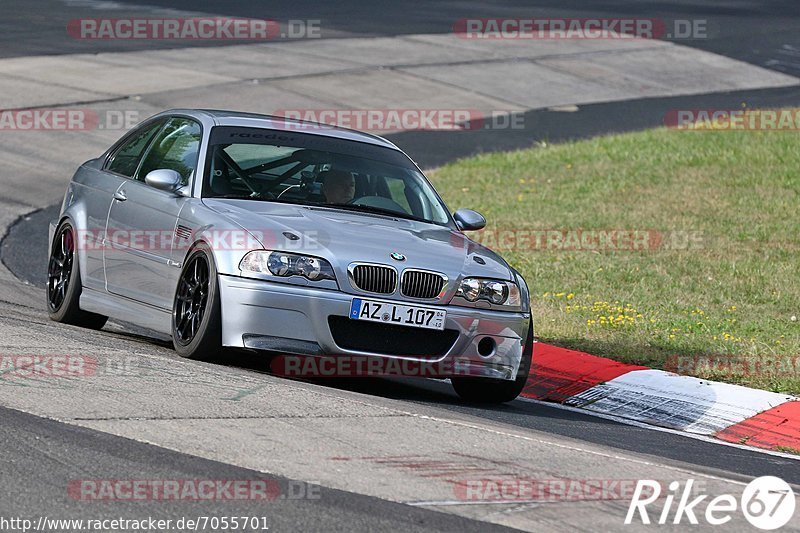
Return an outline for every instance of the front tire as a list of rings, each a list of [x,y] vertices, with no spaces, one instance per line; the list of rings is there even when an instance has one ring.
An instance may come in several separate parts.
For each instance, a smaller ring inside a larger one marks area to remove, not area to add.
[[[200,360],[214,359],[221,351],[221,309],[216,267],[209,248],[201,244],[187,258],[180,276],[174,302],[172,317],[172,335],[174,348],[179,355],[186,358]]]
[[[461,399],[471,403],[498,404],[511,401],[518,397],[526,385],[532,363],[533,347],[533,325],[531,319],[526,340],[523,349],[522,358],[516,379],[512,381],[485,378],[465,377],[453,377],[451,382],[455,391]]]
[[[80,310],[79,303],[82,287],[75,231],[69,223],[65,222],[59,227],[51,244],[51,251],[48,266],[47,299],[48,313],[51,320],[62,323],[98,330],[102,328],[107,321],[108,317]]]

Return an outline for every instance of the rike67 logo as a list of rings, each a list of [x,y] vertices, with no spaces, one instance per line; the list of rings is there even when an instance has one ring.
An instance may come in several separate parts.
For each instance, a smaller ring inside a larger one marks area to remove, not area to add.
[[[677,481],[670,482],[667,493],[662,495],[662,485],[656,480],[638,480],[624,523],[632,524],[638,512],[638,520],[643,524],[650,524],[654,522],[660,525],[688,523],[695,525],[699,524],[698,516],[705,519],[706,523],[712,525],[722,525],[731,521],[734,513],[740,510],[750,524],[759,529],[766,530],[775,530],[787,524],[794,514],[796,504],[795,495],[790,485],[778,477],[765,476],[754,479],[746,486],[739,500],[729,494],[718,495],[706,503],[704,514],[698,508],[710,495],[704,494],[694,497],[693,490],[694,480],[688,479],[681,490],[681,483]],[[664,498],[660,513],[653,509],[652,519],[647,507],[660,499]]]

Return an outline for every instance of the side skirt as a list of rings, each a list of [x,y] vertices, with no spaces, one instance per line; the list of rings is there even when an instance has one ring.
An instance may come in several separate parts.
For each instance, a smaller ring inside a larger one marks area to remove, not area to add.
[[[80,309],[96,313],[127,322],[171,336],[171,312],[135,301],[131,299],[83,287],[80,299]]]

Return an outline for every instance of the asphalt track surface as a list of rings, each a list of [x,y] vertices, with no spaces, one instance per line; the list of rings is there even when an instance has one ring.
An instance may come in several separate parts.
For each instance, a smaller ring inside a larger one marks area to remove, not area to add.
[[[323,38],[396,35],[452,32],[454,21],[463,18],[499,17],[520,18],[591,18],[658,18],[670,25],[675,20],[703,20],[706,25],[706,38],[673,40],[678,43],[800,77],[800,4],[794,0],[705,2],[682,0],[667,2],[656,0],[605,2],[601,5],[577,0],[545,0],[533,6],[523,0],[507,0],[500,2],[395,2],[390,0],[329,2],[314,0],[291,2],[232,0],[171,0],[103,2],[99,0],[42,0],[42,4],[12,0],[0,0],[0,7],[5,17],[0,22],[0,57],[88,53],[199,46],[220,46],[220,42],[111,40],[84,41],[68,37],[63,22],[81,17],[123,17],[184,16],[188,13],[205,13],[235,17],[270,18],[282,23],[291,20],[320,20]],[[556,142],[661,126],[666,111],[677,109],[722,109],[800,106],[800,87],[794,87],[633,100],[579,106],[576,112],[545,109],[526,111],[521,129],[491,129],[489,123],[482,128],[458,131],[411,131],[387,135],[425,169],[477,153],[526,148],[538,141]],[[42,15],[42,5],[46,6],[47,16]]]
[[[58,515],[61,519],[79,511],[82,516],[178,517],[196,514],[267,515],[272,530],[356,530],[389,531],[494,530],[491,524],[362,495],[322,488],[320,500],[278,500],[258,509],[251,503],[225,502],[171,505],[160,502],[87,506],[66,497],[64,485],[91,472],[95,478],[177,478],[250,479],[264,474],[0,407],[0,463],[6,495],[0,505],[0,515]],[[713,22],[714,38],[683,43],[792,74],[800,74],[800,60],[793,55],[800,47],[797,18],[799,5],[794,1],[772,2],[767,6],[757,2],[616,2],[590,8],[578,2],[538,2],[535,9],[523,2],[503,1],[502,5],[465,3],[460,11],[451,4],[376,2],[357,4],[353,2],[262,2],[257,5],[246,1],[162,2],[155,0],[147,4],[219,14],[282,19],[322,19],[333,36],[450,32],[454,18],[473,17],[643,16],[671,18],[707,18]],[[444,382],[416,380],[352,380],[321,383],[333,391],[354,392],[386,400],[413,403],[423,412],[448,412],[473,419],[480,419],[651,457],[655,461],[693,465],[699,472],[739,479],[773,474],[800,485],[800,461],[623,424],[551,406],[518,400],[502,407],[485,408],[462,405]],[[542,110],[527,112],[524,131],[406,132],[390,137],[425,168],[479,152],[526,147],[534,141],[559,141],[657,126],[667,109],[687,106],[728,108],[746,101],[751,107],[800,105],[800,92],[794,88],[584,105],[576,113]],[[53,21],[86,11],[79,0],[55,3],[47,15],[35,13],[34,3],[2,1],[0,7],[4,13],[0,57],[85,52],[85,44],[60,38],[62,27],[53,32]],[[55,215],[56,207],[39,211],[19,221],[2,241],[1,260],[21,279],[41,287],[44,277],[47,223]],[[236,353],[220,363],[220,374],[232,370],[260,373],[267,371],[263,358]],[[145,348],[162,349],[165,341],[125,327],[105,334],[111,343],[119,335]],[[99,43],[97,50],[140,49],[141,43]],[[149,13],[132,2],[120,1],[134,13]]]
[[[140,520],[146,517],[175,520],[205,516],[263,517],[270,531],[441,531],[470,530],[475,522],[453,515],[390,502],[380,499],[320,487],[295,484],[290,480],[162,449],[158,447],[83,428],[79,428],[0,407],[0,448],[14,452],[0,455],[5,494],[2,506],[3,516],[35,517],[99,519],[116,518]],[[118,501],[82,501],[68,494],[65,489],[72,481],[85,478],[90,471],[94,479],[205,480],[263,480],[280,493],[270,500],[231,500],[215,502],[195,502],[160,500],[122,502]],[[480,529],[487,531],[510,531],[492,524],[482,524]]]
[[[322,37],[353,36],[386,36],[420,33],[446,33],[451,31],[456,20],[463,18],[635,18],[660,18],[669,24],[675,20],[705,20],[707,29],[706,39],[681,39],[681,43],[788,73],[800,74],[800,37],[797,26],[800,4],[794,0],[774,0],[767,2],[756,0],[724,0],[711,2],[699,0],[643,0],[639,1],[621,0],[598,3],[579,0],[505,0],[497,2],[444,2],[377,0],[366,1],[352,0],[329,2],[314,0],[277,1],[219,0],[117,0],[114,11],[126,16],[147,15],[153,12],[150,6],[239,17],[268,18],[279,21],[316,19],[321,21]],[[42,11],[40,3],[15,0],[1,0],[0,7],[4,15],[0,30],[0,57],[86,52],[87,43],[67,37],[62,22],[86,15],[88,8],[107,9],[110,3],[97,0],[44,0],[47,6],[46,13]],[[94,51],[140,50],[153,48],[153,43],[110,41],[102,42],[94,41],[91,45]],[[163,42],[154,46],[175,47],[175,43]]]

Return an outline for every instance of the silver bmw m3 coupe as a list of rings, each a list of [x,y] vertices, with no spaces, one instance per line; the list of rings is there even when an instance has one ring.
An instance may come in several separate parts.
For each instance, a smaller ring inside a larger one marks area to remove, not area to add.
[[[416,164],[392,143],[375,135],[277,117],[209,110],[171,110],[147,119],[98,158],[83,163],[69,183],[58,219],[51,223],[47,297],[48,312],[54,321],[100,329],[110,317],[170,335],[181,357],[209,359],[226,347],[315,360],[365,358],[371,361],[433,365],[435,377],[449,378],[458,394],[467,401],[498,403],[513,400],[526,384],[533,354],[533,332],[528,289],[520,274],[496,254],[463,234],[483,228],[486,220],[474,210],[460,209],[452,214]]]

